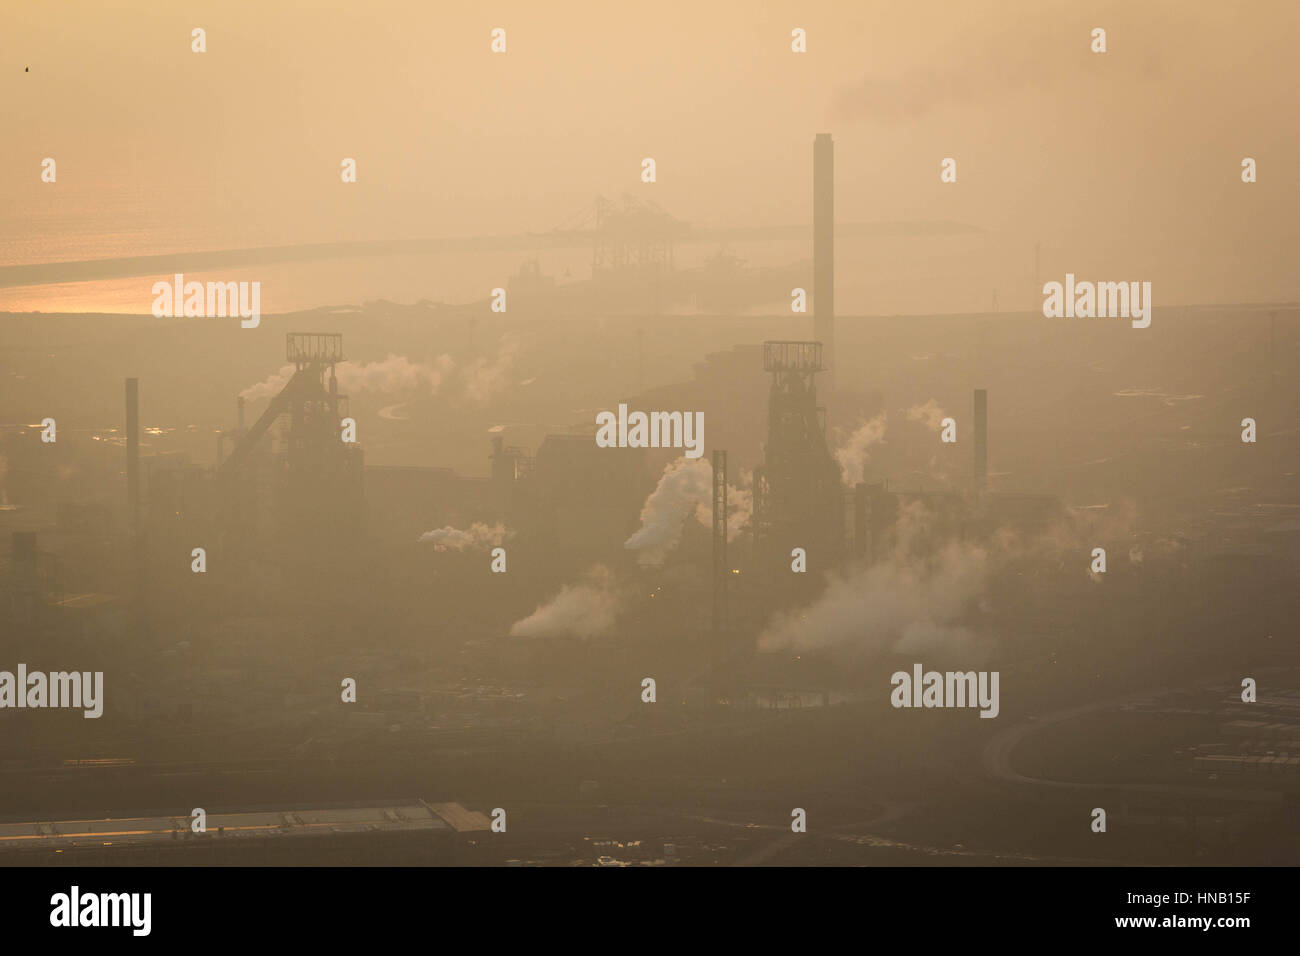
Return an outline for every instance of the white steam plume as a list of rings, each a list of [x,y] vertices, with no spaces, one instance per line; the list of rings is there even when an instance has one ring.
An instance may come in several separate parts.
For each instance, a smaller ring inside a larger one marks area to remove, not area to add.
[[[865,466],[870,459],[869,448],[883,440],[887,425],[887,413],[883,411],[859,426],[842,446],[835,451],[835,456],[840,466],[844,483],[852,485],[862,480]]]
[[[627,539],[624,545],[625,549],[639,551],[638,563],[654,565],[661,564],[668,554],[678,546],[685,518],[710,506],[712,469],[708,462],[702,459],[687,459],[683,457],[672,461],[666,467],[657,485],[645,502],[640,514],[641,528]],[[706,521],[711,520],[706,510]]]
[[[801,611],[780,616],[761,634],[758,647],[766,651],[787,648],[801,650],[850,645],[864,650],[908,652],[973,650],[976,636],[959,622],[971,604],[983,593],[990,569],[987,552],[974,546],[952,542],[930,560],[904,564],[883,562],[844,577],[834,577],[819,601]]]
[[[712,466],[707,460],[679,458],[668,463],[656,487],[647,498],[640,515],[641,526],[624,544],[625,549],[639,551],[638,563],[645,565],[660,565],[679,543],[685,521],[693,514],[702,525],[710,528],[712,521]],[[747,473],[742,476],[742,487],[727,485],[728,539],[732,539],[748,525],[752,512],[752,489],[747,486],[753,478]]]
[[[455,363],[449,355],[443,354],[431,362],[414,363],[405,357],[391,353],[384,359],[376,362],[362,363],[342,362],[335,368],[340,392],[349,395],[365,392],[393,394],[427,390],[429,394],[437,394],[446,377],[455,369]]]
[[[421,534],[418,543],[432,543],[436,551],[463,551],[470,548],[479,549],[498,546],[511,534],[502,523],[490,526],[480,522],[474,522],[467,531],[448,526]]]
[[[294,374],[295,368],[292,364],[286,364],[266,379],[241,391],[238,396],[248,401],[253,402],[274,396],[282,391]]]
[[[733,540],[739,533],[747,528],[752,518],[753,510],[752,471],[743,471],[740,476],[740,486],[728,485],[727,491],[728,519],[728,541]],[[707,524],[711,524],[711,510],[701,518]]]
[[[924,404],[913,406],[906,411],[908,421],[921,422],[928,428],[937,431],[940,427],[943,419],[947,416],[936,400],[932,398]]]
[[[414,363],[404,357],[390,353],[384,360],[366,363],[341,362],[335,368],[340,392],[344,394],[357,394],[363,392],[391,394],[427,389],[430,394],[436,394],[447,376],[455,369],[455,362],[445,353],[432,362]],[[292,364],[286,364],[263,381],[241,391],[239,396],[248,401],[257,401],[277,395],[287,384],[296,370]]]
[[[895,531],[894,551],[888,560],[832,577],[825,592],[811,606],[778,615],[759,637],[759,650],[847,648],[864,653],[897,652],[958,654],[972,660],[983,652],[978,638],[960,621],[985,590],[994,563],[986,549],[964,542],[952,542],[932,553],[926,541],[932,517],[919,503],[902,508]]]
[[[1131,539],[1136,510],[1132,502],[1123,500],[1106,507],[1067,510],[1044,531],[1023,533],[1000,527],[980,543],[953,541],[936,545],[936,517],[918,500],[903,505],[891,533],[889,555],[875,564],[832,575],[824,593],[809,606],[775,616],[760,636],[759,648],[765,650],[826,648],[845,653],[938,653],[973,663],[984,656],[988,645],[963,623],[968,612],[982,604],[992,575],[1011,565],[1046,573],[1082,573],[1088,569],[1088,550],[1100,541]]]
[[[384,359],[367,363],[342,362],[335,367],[340,393],[354,395],[366,392],[391,395],[409,395],[422,391],[432,395],[445,392],[448,386],[455,385],[458,399],[481,405],[499,394],[508,384],[518,350],[518,342],[512,335],[504,335],[495,358],[481,357],[461,366],[449,354],[443,354],[430,361],[413,362],[406,357],[390,353]],[[294,373],[294,366],[287,363],[265,380],[242,391],[239,395],[249,401],[256,401],[274,396],[286,386]]]
[[[512,624],[509,634],[514,637],[552,637],[575,636],[586,639],[606,634],[613,628],[621,601],[621,596],[608,569],[599,565],[589,570],[578,584],[563,586],[559,593],[548,602],[540,606],[529,616]]]

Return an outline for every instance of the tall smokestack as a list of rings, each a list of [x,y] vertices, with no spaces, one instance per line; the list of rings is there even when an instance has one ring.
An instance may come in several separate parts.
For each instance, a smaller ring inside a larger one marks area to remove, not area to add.
[[[982,493],[986,490],[987,480],[987,389],[975,389],[974,394],[975,445],[974,452],[974,479],[976,493]]]
[[[715,449],[712,454],[712,509],[714,593],[712,624],[716,634],[724,634],[727,629],[727,586],[727,455],[725,450]]]
[[[718,667],[727,641],[728,623],[727,580],[728,576],[727,545],[727,456],[725,450],[715,449],[712,454],[712,540],[713,590],[712,627],[710,662],[710,687],[713,700],[717,698]]]
[[[867,525],[867,485],[860,481],[855,484],[853,517],[854,535],[854,553],[857,558],[864,559],[868,556]]]
[[[823,380],[828,392],[833,383],[834,355],[834,164],[833,141],[829,133],[816,134],[814,146],[814,210],[814,339],[823,343],[823,362],[828,370]]]
[[[138,378],[126,378],[125,383],[126,415],[126,426],[128,518],[130,530],[133,535],[138,531],[139,509],[139,427],[138,404]]]
[[[237,436],[242,438],[245,427],[245,398],[241,396],[237,398]]]
[[[139,450],[138,379],[128,377],[125,381],[126,410],[128,519],[133,565],[133,583],[130,607],[132,633],[137,638],[143,638],[147,630],[147,614],[145,605],[144,565],[143,538],[140,523]]]

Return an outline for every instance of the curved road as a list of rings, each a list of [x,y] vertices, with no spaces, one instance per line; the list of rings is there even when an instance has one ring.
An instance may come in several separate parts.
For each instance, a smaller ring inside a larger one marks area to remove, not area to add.
[[[1032,721],[1027,720],[1013,725],[990,740],[983,751],[982,762],[986,774],[1002,782],[1021,786],[1092,792],[1159,794],[1184,798],[1224,800],[1261,804],[1280,804],[1282,795],[1277,791],[1230,789],[1163,784],[1121,783],[1094,783],[1048,780],[1026,776],[1013,770],[1010,764],[1010,756],[1015,747],[1029,736],[1050,727],[1086,714],[1172,693],[1171,689],[1160,689],[1056,711]]]

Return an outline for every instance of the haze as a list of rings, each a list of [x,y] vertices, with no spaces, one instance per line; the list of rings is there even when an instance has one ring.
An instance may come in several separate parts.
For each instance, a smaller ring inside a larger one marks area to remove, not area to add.
[[[428,3],[316,3],[295,9],[256,2],[197,3],[178,8],[131,0],[108,9],[89,4],[53,30],[41,6],[21,6],[6,14],[5,149],[0,157],[7,208],[0,221],[0,265],[339,240],[508,235],[564,227],[600,194],[649,198],[695,226],[809,225],[807,146],[816,132],[831,130],[836,140],[838,221],[954,221],[985,230],[969,242],[890,250],[841,247],[839,313],[917,313],[987,308],[995,288],[1003,308],[1034,307],[1033,244],[1041,243],[1041,277],[1073,272],[1150,278],[1163,304],[1294,300],[1298,297],[1295,156],[1297,7],[1281,0],[1248,5],[1012,2],[888,4],[666,3],[634,11],[601,4],[498,4],[487,10]],[[371,276],[352,263],[330,270],[353,284],[321,287],[322,271],[300,271],[266,291],[268,309],[300,308],[368,297],[418,299],[416,284],[388,269]],[[147,284],[3,289],[0,309],[148,311]],[[465,302],[484,297],[506,261],[422,269],[430,298]],[[787,250],[732,247],[756,263],[788,260]],[[339,163],[345,155],[359,161],[356,187],[339,184]],[[1238,174],[1245,155],[1259,162],[1259,182],[1245,188]],[[508,54],[489,54],[489,30],[508,30]],[[191,54],[189,35],[195,25],[207,29],[208,53]],[[1107,28],[1109,53],[1089,52],[1091,27]],[[808,30],[808,55],[790,54],[790,30]],[[959,161],[957,185],[938,182],[943,157]],[[658,183],[639,183],[640,159],[657,159]],[[40,160],[58,161],[58,185],[40,183]],[[579,273],[586,254],[555,262]]]

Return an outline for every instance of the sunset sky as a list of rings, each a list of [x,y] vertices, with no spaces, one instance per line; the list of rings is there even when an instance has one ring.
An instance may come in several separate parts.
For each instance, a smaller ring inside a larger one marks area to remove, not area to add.
[[[5,148],[0,151],[0,265],[331,240],[501,235],[566,226],[599,194],[635,193],[701,226],[806,224],[811,220],[811,142],[818,131],[835,136],[839,221],[952,220],[988,230],[979,261],[958,281],[985,292],[1030,273],[1033,243],[1043,242],[1042,280],[1072,272],[1155,282],[1157,302],[1292,301],[1300,296],[1297,186],[1300,8],[1288,0],[1235,4],[1026,0],[890,4],[836,3],[474,4],[239,0],[181,5],[125,0],[110,7],[85,2],[57,19],[41,4],[12,5],[3,15]],[[840,309],[925,312],[975,295],[946,296],[944,275],[922,275],[910,288],[852,291],[852,276],[897,268],[841,245],[838,280],[850,283]],[[93,306],[83,288],[2,290],[0,308]],[[449,300],[472,295],[451,272],[423,294]],[[1259,163],[1258,183],[1242,184],[1239,163],[1247,155]],[[359,183],[339,182],[341,158],[357,158]],[[940,159],[957,159],[958,183],[940,184]],[[490,53],[490,29],[507,29],[508,53]],[[658,183],[638,182],[644,156],[657,159]],[[1090,30],[1107,29],[1108,53],[1090,52]],[[41,159],[57,159],[58,183],[40,182]],[[790,32],[807,29],[808,53],[791,53]],[[190,52],[190,30],[207,30],[207,53]],[[1026,291],[1006,297],[1007,307],[1033,307]],[[409,294],[380,280],[372,295]]]

